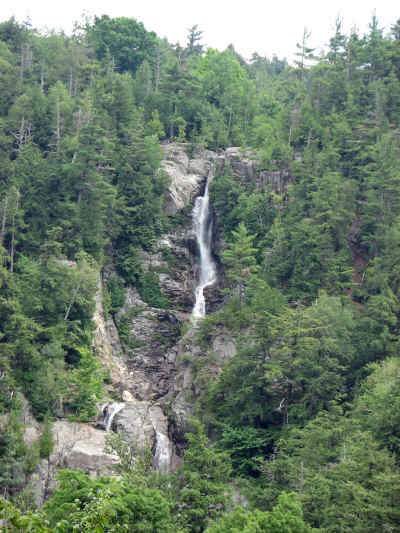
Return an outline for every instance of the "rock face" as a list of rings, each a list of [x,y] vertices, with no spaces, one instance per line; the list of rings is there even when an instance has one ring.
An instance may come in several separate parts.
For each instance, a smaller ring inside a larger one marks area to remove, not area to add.
[[[180,336],[184,322],[187,318],[187,314],[171,310],[152,308],[142,301],[135,290],[129,288],[125,306],[118,314],[116,318],[118,324],[125,332],[123,346],[124,351],[123,358],[125,369],[125,377],[124,386],[135,399],[153,401],[166,394],[174,370],[166,356],[168,349],[176,343]]]
[[[211,378],[219,374],[224,363],[236,354],[236,342],[224,327],[217,327],[215,331],[211,332],[211,343],[205,343],[199,340],[199,331],[197,327],[192,327],[180,341],[169,351],[168,356],[174,363],[176,368],[176,377],[171,385],[168,397],[170,406],[172,430],[176,447],[179,453],[183,451],[181,446],[184,440],[184,434],[188,417],[193,415],[196,401],[201,393],[209,382]]]
[[[159,280],[159,284],[161,291],[174,309],[190,312],[193,306],[194,300],[196,257],[197,249],[196,251],[195,237],[189,220],[189,224],[184,227],[178,227],[161,238],[157,243],[155,251],[151,253],[145,252],[141,253],[142,266],[145,271],[152,271],[157,273]]]
[[[113,468],[118,461],[118,457],[104,452],[106,431],[96,429],[87,424],[75,422],[57,421],[52,428],[54,443],[54,448],[49,458],[41,461],[37,472],[32,476],[30,484],[34,494],[37,505],[41,505],[57,485],[55,478],[56,471],[63,468],[80,469],[92,476],[112,474]]]
[[[244,151],[239,147],[232,147],[225,150],[222,157],[224,164],[229,164],[232,169],[234,176],[241,181],[254,182],[259,190],[265,190],[268,186],[276,192],[283,193],[287,186],[292,180],[290,169],[286,168],[278,170],[265,170],[260,167],[260,163],[256,153],[249,151]]]
[[[93,342],[93,346],[97,353],[101,355],[102,362],[109,372],[112,383],[114,388],[125,389],[125,384],[130,378],[122,357],[122,349],[119,338],[119,335],[114,322],[110,318],[106,318],[103,308],[103,295],[104,291],[103,282],[99,274],[98,287],[96,297],[96,306],[93,321],[96,326]]]
[[[205,150],[191,158],[187,153],[188,145],[180,143],[170,143],[162,145],[164,156],[161,169],[168,174],[171,179],[165,210],[167,215],[172,215],[188,206],[201,191],[205,179],[208,175],[212,164],[217,158],[216,153]]]
[[[154,462],[154,466],[160,471],[165,473],[171,471],[176,461],[173,445],[168,436],[168,420],[160,406],[144,401],[138,401],[133,399],[125,404],[125,406],[114,418],[113,429],[120,432],[123,438],[128,442],[132,442],[141,447],[149,446],[153,450]]]

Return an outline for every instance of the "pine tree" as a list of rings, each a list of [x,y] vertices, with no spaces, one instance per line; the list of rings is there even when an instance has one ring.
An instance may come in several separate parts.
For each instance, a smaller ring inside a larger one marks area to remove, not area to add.
[[[256,248],[253,247],[254,236],[248,234],[245,224],[241,222],[238,227],[238,231],[232,231],[232,240],[222,254],[223,261],[227,268],[227,276],[232,282],[234,292],[238,293],[240,304],[243,301],[245,288],[251,276],[259,270],[256,258]]]

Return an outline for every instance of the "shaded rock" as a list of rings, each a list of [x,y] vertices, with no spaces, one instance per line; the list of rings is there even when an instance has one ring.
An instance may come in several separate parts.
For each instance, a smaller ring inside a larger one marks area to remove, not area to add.
[[[178,228],[165,235],[157,242],[154,253],[142,252],[141,257],[143,270],[146,271],[150,270],[157,273],[158,277],[158,283],[163,296],[165,296],[172,306],[181,310],[190,311],[193,305],[196,275],[195,271],[196,267],[196,257],[197,252],[193,232],[191,226],[186,228]],[[189,243],[194,243],[194,246],[190,246]]]
[[[221,368],[221,364],[235,356],[237,352],[237,349],[235,341],[229,331],[223,328],[219,328],[212,340],[212,346],[211,350],[215,355],[215,359],[219,370]]]
[[[33,415],[28,401],[22,394],[18,394],[18,396],[22,406],[22,411],[24,431],[23,434],[24,443],[30,448],[35,442],[37,442],[41,434],[41,426],[36,420]],[[1,432],[1,426],[0,429]]]
[[[126,355],[126,363],[129,374],[129,392],[136,398],[140,400],[154,400],[164,395],[168,392],[170,382],[172,378],[173,367],[166,357],[167,350],[176,343],[181,334],[182,325],[186,317],[183,313],[174,311],[151,308],[147,306],[140,309],[131,316],[128,308],[122,311],[118,320],[129,320],[129,336],[124,347]]]
[[[217,282],[212,285],[205,288],[204,290],[204,294],[206,302],[206,315],[213,312],[220,308],[225,298],[221,291],[222,287],[221,283],[219,279],[217,279]]]
[[[198,338],[198,327],[192,327],[178,343],[169,351],[168,356],[171,360],[175,361],[176,371],[175,379],[168,394],[170,413],[170,429],[178,454],[183,454],[184,436],[188,418],[195,414],[196,401],[209,381],[221,372],[223,364],[237,353],[236,343],[230,332],[223,327],[217,327],[211,334],[210,344],[206,346],[200,344]]]
[[[239,180],[243,182],[254,182],[258,189],[263,190],[270,186],[276,192],[283,193],[287,186],[292,180],[292,176],[289,168],[285,168],[274,170],[267,170],[260,167],[259,159],[257,154],[248,150],[243,151],[240,147],[230,147],[225,150],[220,157],[221,164],[229,164],[232,169],[234,176]]]

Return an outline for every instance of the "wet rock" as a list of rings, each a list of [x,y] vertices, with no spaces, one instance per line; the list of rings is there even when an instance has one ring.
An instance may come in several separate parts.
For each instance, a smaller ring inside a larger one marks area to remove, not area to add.
[[[134,400],[127,403],[121,411],[116,414],[113,427],[120,433],[125,441],[140,448],[151,447],[153,451],[154,461],[154,466],[159,470],[165,473],[170,471],[174,463],[174,447],[168,436],[168,421],[160,406],[149,403],[151,402]]]

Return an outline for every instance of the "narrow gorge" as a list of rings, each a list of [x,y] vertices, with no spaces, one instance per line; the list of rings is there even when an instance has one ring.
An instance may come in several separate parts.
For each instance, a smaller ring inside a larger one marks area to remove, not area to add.
[[[224,302],[220,290],[224,278],[217,275],[219,267],[214,257],[221,248],[220,236],[210,203],[209,188],[215,173],[228,164],[239,181],[256,183],[259,188],[281,186],[287,179],[286,174],[268,173],[257,170],[257,161],[234,148],[218,153],[203,149],[192,158],[187,155],[187,145],[170,143],[163,145],[164,157],[161,169],[169,175],[170,183],[165,209],[169,216],[189,210],[186,221],[161,237],[151,253],[143,252],[141,259],[145,270],[157,273],[161,293],[171,303],[167,309],[154,308],[144,302],[135,287],[127,287],[124,307],[113,317],[105,315],[103,304],[104,284],[115,274],[112,265],[106,266],[99,284],[94,320],[96,324],[95,348],[103,364],[108,370],[112,382],[107,387],[110,398],[100,405],[97,419],[90,425],[62,420],[55,423],[53,429],[56,445],[49,459],[42,461],[35,483],[36,500],[40,504],[54,485],[53,476],[59,467],[80,468],[92,475],[112,472],[117,457],[104,452],[105,436],[110,431],[119,432],[126,441],[152,448],[155,466],[162,472],[174,471],[180,463],[184,447],[184,436],[187,418],[194,414],[195,401],[203,385],[198,384],[188,357],[198,361],[206,360],[206,353],[197,340],[197,325],[208,309],[215,310]],[[224,328],[217,329],[213,336],[210,349],[214,358],[209,371],[215,373],[225,361],[236,353],[235,341]],[[26,431],[30,442],[37,438],[38,430],[33,421]],[[121,337],[122,326],[127,333]]]

